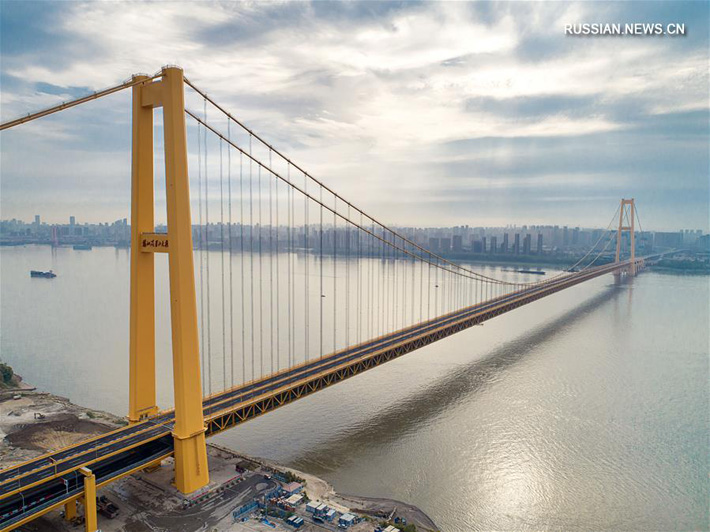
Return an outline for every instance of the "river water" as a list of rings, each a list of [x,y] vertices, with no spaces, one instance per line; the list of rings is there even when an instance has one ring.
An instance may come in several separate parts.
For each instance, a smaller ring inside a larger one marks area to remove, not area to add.
[[[645,272],[630,282],[618,284],[609,275],[572,288],[458,334],[217,436],[216,441],[248,454],[265,457],[326,478],[339,492],[396,498],[418,505],[445,531],[496,530],[708,530],[709,470],[709,278]],[[127,409],[129,253],[125,250],[98,247],[91,251],[28,246],[0,250],[0,358],[35,385],[79,403],[125,415]],[[157,260],[157,357],[160,406],[169,406],[172,402],[167,271],[164,260]],[[53,268],[59,275],[55,280],[31,279],[28,270]],[[490,265],[478,268],[487,274],[506,275]],[[207,385],[218,387],[222,379],[218,370]],[[234,367],[228,380],[242,378],[238,363]],[[214,333],[214,345],[221,344],[223,335]]]

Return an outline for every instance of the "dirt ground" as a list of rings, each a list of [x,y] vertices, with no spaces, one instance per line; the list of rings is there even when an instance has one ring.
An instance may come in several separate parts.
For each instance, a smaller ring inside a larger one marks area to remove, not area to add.
[[[61,448],[94,435],[107,432],[125,424],[125,420],[107,413],[90,409],[73,404],[68,399],[24,387],[25,388],[0,390],[0,462],[3,468],[11,466],[42,454],[50,450]]]

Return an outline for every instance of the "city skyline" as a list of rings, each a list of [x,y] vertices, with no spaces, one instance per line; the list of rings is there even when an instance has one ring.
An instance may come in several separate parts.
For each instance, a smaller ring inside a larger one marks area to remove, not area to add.
[[[703,3],[646,4],[604,3],[603,18],[610,21],[686,22],[685,37],[576,37],[563,34],[566,23],[600,18],[599,4],[584,3],[546,4],[368,3],[229,4],[203,3],[192,6],[189,19],[174,2],[150,5],[159,25],[142,27],[140,4],[7,2],[2,8],[2,120],[91,92],[140,71],[153,72],[163,64],[179,64],[193,80],[314,175],[387,224],[400,226],[493,225],[515,223],[599,225],[621,197],[635,197],[642,217],[652,230],[708,229],[708,5]],[[2,135],[2,218],[32,218],[35,209],[57,219],[69,209],[84,219],[127,217],[130,197],[130,95],[125,93]],[[193,174],[197,160],[195,123],[187,125]],[[157,212],[161,213],[162,160],[156,157]],[[217,144],[210,151],[211,165],[217,164]],[[111,40],[105,39],[104,27],[115,27]]]
[[[503,226],[397,227],[388,228],[433,253],[474,253],[528,255],[556,254],[594,248],[606,233],[616,234],[616,225],[612,224],[606,228],[559,225],[510,225]],[[366,238],[361,240],[356,229],[345,224],[335,226],[331,223],[308,222],[308,231],[302,223],[282,224],[251,224],[212,222],[208,224],[192,223],[194,249],[214,249],[215,244],[223,251],[236,252],[243,251],[256,252],[277,250],[286,251],[305,247],[313,250],[336,251],[347,255],[356,254],[368,247],[379,254],[378,241]],[[36,214],[33,221],[0,220],[0,245],[12,245],[27,243],[59,245],[86,244],[129,247],[131,238],[131,227],[127,218],[110,222],[92,223],[77,221],[75,216],[70,216],[68,223],[45,223]],[[648,231],[636,228],[636,236],[639,250],[648,254],[656,247],[667,249],[685,248],[707,253],[710,249],[709,237],[699,229],[684,229],[672,232]],[[155,227],[156,232],[167,232],[167,225],[158,223]]]
[[[583,230],[596,230],[605,229],[600,225],[583,225],[568,223],[524,223],[510,223],[502,225],[483,225],[471,223],[465,223],[450,225],[404,225],[394,224],[388,227],[394,230],[442,230],[462,228],[479,229],[512,229],[565,228]],[[0,224],[14,221],[30,225],[37,222],[38,217],[42,225],[53,226],[75,225],[79,226],[94,225],[111,225],[126,222],[130,226],[127,216],[111,220],[106,219],[98,221],[77,219],[74,215],[66,216],[64,221],[55,218],[48,220],[40,214],[36,214],[27,219],[15,218],[0,218]],[[636,228],[637,232],[689,232],[701,234],[708,234],[703,229],[695,227],[681,227],[668,231],[662,231],[650,229]],[[157,220],[155,226],[158,229],[168,228],[165,220]],[[213,221],[203,225],[219,226],[222,222]],[[201,226],[196,219],[191,221],[193,227]],[[332,227],[333,223],[325,222],[323,227]],[[236,226],[241,223],[235,219],[231,225]],[[310,222],[308,226],[316,226],[319,222]],[[279,223],[278,227],[285,227],[289,224]],[[244,226],[251,225],[258,226],[258,223],[250,224],[245,222]],[[302,222],[293,227],[303,226]],[[225,221],[224,226],[228,225],[229,221]],[[262,226],[268,226],[268,223],[263,223]],[[617,226],[614,222],[612,230]],[[339,227],[344,227],[342,221]],[[274,227],[278,226],[274,222]]]

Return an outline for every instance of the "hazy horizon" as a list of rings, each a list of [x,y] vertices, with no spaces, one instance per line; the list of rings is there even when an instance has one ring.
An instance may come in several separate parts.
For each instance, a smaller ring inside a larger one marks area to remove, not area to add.
[[[407,230],[441,230],[465,227],[472,229],[480,228],[485,229],[520,229],[524,227],[531,228],[545,228],[554,227],[585,230],[590,231],[606,229],[601,226],[590,226],[561,223],[553,223],[545,224],[531,223],[492,225],[466,224],[417,226],[392,224],[387,226],[391,229],[396,231]],[[98,220],[94,221],[77,219],[75,222],[77,226],[86,225],[96,225],[100,224],[109,225],[124,219],[130,224],[130,215],[113,220]],[[680,232],[684,230],[703,230],[700,228],[683,227],[675,230],[671,229],[647,229],[642,226],[640,230],[637,226],[636,232]],[[47,220],[40,215],[40,223],[50,225],[69,225],[69,218],[67,215],[66,220],[54,219]],[[34,216],[30,219],[12,218],[8,219],[2,218],[0,222],[7,222],[15,220],[27,224],[34,223]],[[167,221],[157,221],[155,225],[158,228],[167,227]],[[324,223],[323,227],[329,229],[333,227],[333,223]],[[310,222],[309,227],[319,226],[319,222]],[[193,219],[192,226],[199,226],[199,222]],[[287,227],[288,224],[281,222],[277,227]],[[344,223],[338,224],[338,230],[344,229]],[[232,226],[240,225],[238,221],[233,221]],[[299,223],[293,227],[302,227],[304,223]],[[210,225],[221,225],[217,222],[210,222]],[[223,225],[229,225],[226,220]],[[255,221],[254,226],[259,226]],[[265,222],[263,226],[269,226]],[[616,230],[615,226],[610,230]],[[245,226],[250,225],[245,222]]]

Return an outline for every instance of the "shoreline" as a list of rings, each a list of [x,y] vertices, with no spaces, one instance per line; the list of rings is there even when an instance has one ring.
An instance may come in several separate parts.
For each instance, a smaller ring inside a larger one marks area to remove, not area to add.
[[[427,531],[439,531],[438,527],[434,522],[425,512],[415,505],[394,499],[350,494],[339,494],[328,481],[312,474],[259,457],[250,456],[216,444],[208,443],[208,447],[231,454],[236,457],[249,460],[258,463],[267,468],[272,468],[281,472],[290,472],[306,481],[306,489],[311,499],[321,500],[336,509],[369,515],[377,519],[389,521],[394,514],[405,518],[416,525],[418,530]]]
[[[540,270],[545,269],[556,272],[565,271],[581,258],[581,255],[572,257],[562,256],[555,254],[531,255],[510,253],[504,253],[456,252],[450,251],[438,253],[444,259],[457,261],[462,264],[499,267],[504,268],[518,268],[522,267],[526,269],[536,268]],[[710,275],[710,268],[691,268],[663,265],[649,265],[648,269],[663,273],[685,275]],[[44,246],[55,247],[49,242],[16,242],[0,241],[0,247]],[[129,246],[123,246],[107,243],[105,244],[92,244],[92,247],[121,249],[130,250]],[[299,248],[293,252],[314,254],[316,250],[312,249],[307,250]],[[378,258],[379,254],[362,255],[362,258]],[[610,264],[610,260],[598,261],[596,265]],[[73,244],[61,244],[60,248],[72,248]],[[337,254],[342,258],[348,255],[344,252]],[[219,249],[209,249],[204,246],[203,250],[219,251]],[[331,256],[333,252],[324,252],[326,256]],[[195,247],[193,251],[198,251],[200,247]],[[236,250],[231,254],[240,254]]]
[[[361,530],[372,530],[372,523],[392,521],[395,515],[416,526],[416,530],[432,532],[439,529],[431,518],[415,505],[393,499],[337,493],[332,485],[322,478],[260,457],[253,457],[220,445],[208,443],[208,453],[210,460],[210,484],[190,495],[182,495],[172,486],[173,460],[169,458],[163,461],[157,471],[136,473],[113,482],[101,489],[101,493],[132,509],[126,518],[107,521],[102,528],[106,532],[118,532],[131,529],[137,525],[151,527],[171,522],[176,531],[198,530],[190,527],[190,519],[201,512],[201,519],[211,522],[215,530],[233,531],[254,530],[232,521],[230,506],[240,503],[238,497],[230,499],[228,493],[234,481],[234,468],[240,464],[249,464],[247,473],[261,481],[274,483],[272,475],[291,475],[303,480],[304,490],[310,499],[323,502],[341,513],[351,512],[361,516],[368,527]],[[118,416],[72,403],[69,399],[36,389],[17,376],[17,387],[0,388],[0,459],[3,469],[88,438],[117,429],[127,424],[126,420]],[[38,526],[32,530],[72,530],[70,523],[63,520],[56,510],[34,521]],[[303,530],[323,530],[311,522]],[[220,516],[215,515],[214,499],[219,503]],[[204,507],[198,502],[192,507],[194,500],[211,502]],[[191,513],[180,518],[181,513]],[[362,528],[352,527],[353,532]]]

